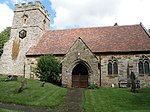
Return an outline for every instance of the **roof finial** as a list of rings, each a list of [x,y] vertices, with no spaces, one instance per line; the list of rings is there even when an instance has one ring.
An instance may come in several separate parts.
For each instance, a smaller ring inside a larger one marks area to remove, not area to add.
[[[114,25],[114,26],[118,26],[118,25],[117,21]]]

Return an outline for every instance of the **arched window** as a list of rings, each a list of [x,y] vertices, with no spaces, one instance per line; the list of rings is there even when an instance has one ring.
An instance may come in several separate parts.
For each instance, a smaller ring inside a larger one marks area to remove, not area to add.
[[[145,60],[144,66],[145,70],[145,74],[148,74],[149,72],[149,63],[146,61]]]
[[[46,20],[44,18],[43,23],[43,30],[45,30],[45,28]]]
[[[149,60],[146,56],[143,55],[139,60],[138,66],[139,68],[139,74],[149,74],[150,73]]]
[[[110,61],[108,64],[108,74],[112,74],[112,63]]]
[[[139,72],[140,74],[144,74],[143,62],[140,61],[138,65],[139,67]]]
[[[27,23],[28,15],[24,14],[22,17],[23,21],[23,24],[26,24]]]
[[[118,66],[117,59],[115,57],[111,57],[113,58],[109,60],[108,65],[108,73],[109,75],[114,74],[118,74]]]
[[[115,62],[113,63],[114,69],[114,74],[118,74],[118,66],[117,62]]]

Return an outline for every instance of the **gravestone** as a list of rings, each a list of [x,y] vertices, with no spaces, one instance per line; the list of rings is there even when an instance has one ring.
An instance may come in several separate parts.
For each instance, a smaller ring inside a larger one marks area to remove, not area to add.
[[[41,87],[44,87],[45,83],[46,82],[42,82],[41,85]]]
[[[136,92],[136,80],[134,79],[136,79],[135,75],[133,71],[131,71],[131,76],[130,74],[131,82],[131,92]]]
[[[8,75],[7,79],[5,80],[8,81],[17,81],[17,77],[19,76],[13,75]]]
[[[25,89],[27,88],[27,80],[25,79],[24,78],[21,82],[21,86],[19,88],[17,92],[20,93]]]

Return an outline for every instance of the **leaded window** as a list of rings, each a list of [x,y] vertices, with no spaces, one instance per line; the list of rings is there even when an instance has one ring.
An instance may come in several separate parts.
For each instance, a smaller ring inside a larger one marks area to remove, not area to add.
[[[140,61],[138,65],[139,65],[139,72],[140,74],[144,74],[143,62]]]
[[[114,74],[118,74],[118,66],[117,62],[115,62],[113,63],[114,69]]]
[[[139,60],[138,66],[139,68],[139,74],[149,74],[150,73],[149,60],[146,56],[143,55]]]
[[[108,64],[108,74],[112,74],[112,63],[110,61]]]
[[[108,62],[108,73],[109,75],[114,74],[118,74],[118,66],[117,59],[114,57],[112,57]]]

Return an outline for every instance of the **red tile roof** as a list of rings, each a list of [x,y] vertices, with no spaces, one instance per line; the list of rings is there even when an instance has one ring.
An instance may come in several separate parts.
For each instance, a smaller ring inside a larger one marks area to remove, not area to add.
[[[147,32],[141,24],[137,24],[139,25],[135,25],[115,26],[102,27],[88,28],[71,29],[63,30],[52,30],[48,31],[41,36],[39,41],[36,46],[31,47],[27,53],[27,55],[32,55],[51,54],[66,54],[69,49],[73,44],[79,37],[84,41],[91,50],[91,51],[95,53],[118,52],[123,52],[142,51],[150,51],[150,37],[148,32],[147,34]]]

